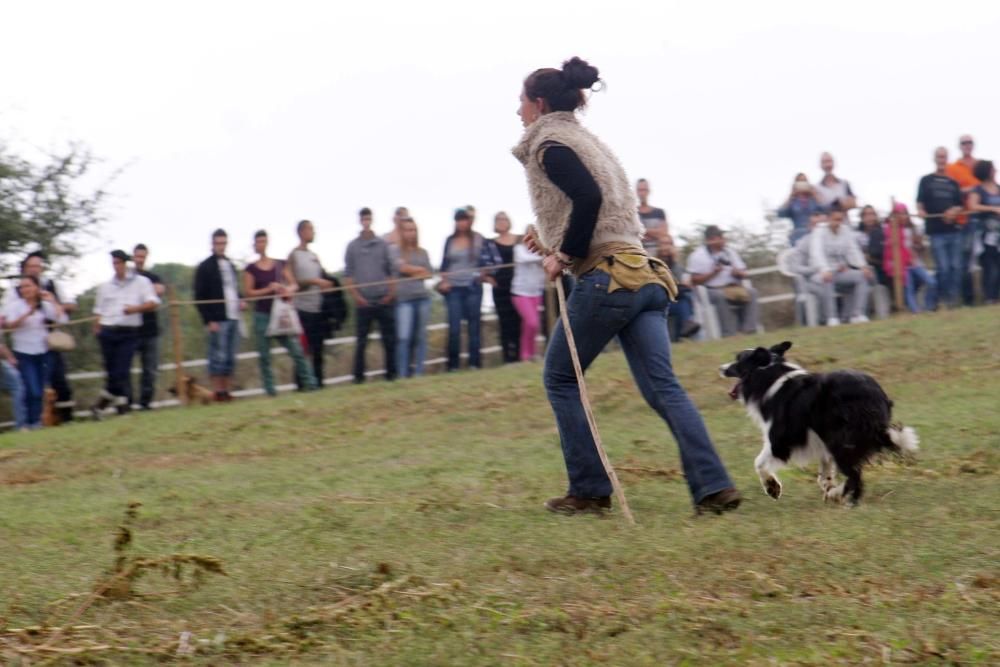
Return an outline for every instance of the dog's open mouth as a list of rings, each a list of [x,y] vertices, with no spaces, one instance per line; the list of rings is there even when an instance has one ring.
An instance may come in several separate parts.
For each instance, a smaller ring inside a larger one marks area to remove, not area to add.
[[[732,400],[736,400],[739,398],[739,394],[742,383],[741,379],[736,382],[733,386],[729,392],[729,395]]]

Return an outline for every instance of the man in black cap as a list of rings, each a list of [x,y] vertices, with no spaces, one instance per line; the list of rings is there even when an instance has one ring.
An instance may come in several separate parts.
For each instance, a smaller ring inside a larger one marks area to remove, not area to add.
[[[737,252],[727,247],[722,230],[713,224],[704,231],[705,244],[694,251],[688,259],[687,268],[693,283],[707,287],[710,300],[718,315],[722,336],[732,336],[738,332],[755,333],[757,329],[757,290],[743,282],[748,276],[746,265]]]
[[[98,337],[107,376],[105,387],[98,402],[92,409],[94,416],[99,419],[102,411],[113,404],[121,415],[129,411],[129,374],[143,319],[143,313],[153,311],[160,302],[152,282],[147,278],[129,270],[128,263],[131,258],[122,250],[115,250],[111,253],[114,275],[110,281],[99,286],[95,302],[94,313],[99,318],[95,325],[95,333]]]

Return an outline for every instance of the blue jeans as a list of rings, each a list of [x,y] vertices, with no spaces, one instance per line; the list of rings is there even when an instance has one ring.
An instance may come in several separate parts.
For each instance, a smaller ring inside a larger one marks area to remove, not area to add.
[[[400,302],[396,304],[397,360],[397,370],[401,377],[423,376],[427,349],[427,327],[429,320],[432,300],[428,297]]]
[[[979,220],[973,215],[962,228],[960,233],[962,246],[962,250],[959,281],[962,300],[966,306],[973,306],[975,302],[975,293],[971,271],[974,255],[975,239],[980,236],[980,229]]]
[[[209,332],[208,343],[208,374],[213,377],[230,377],[234,374],[236,353],[239,341],[238,320],[224,320],[217,322],[219,330],[215,332]]]
[[[911,312],[918,313],[924,310],[932,311],[936,309],[937,303],[937,288],[935,279],[924,266],[911,266],[908,270],[907,279],[905,287],[905,299],[907,307]],[[917,290],[924,286],[924,303],[922,309],[917,300]]]
[[[39,428],[41,424],[42,405],[45,382],[46,354],[33,355],[15,352],[24,388],[24,399],[27,427],[32,428]]]
[[[734,486],[713,445],[700,414],[673,373],[666,320],[669,303],[665,290],[658,285],[646,285],[636,292],[620,290],[608,295],[609,275],[600,271],[593,271],[580,278],[568,301],[567,308],[582,367],[586,369],[611,339],[617,335],[635,380],[644,398],[667,424],[679,446],[682,465],[690,491],[696,503],[715,492]],[[569,480],[569,495],[584,497],[610,496],[612,487],[597,452],[580,398],[579,389],[561,319],[553,334],[545,359],[544,382],[556,418]]]
[[[453,287],[446,295],[449,328],[448,343],[448,358],[447,369],[451,371],[460,368],[461,325],[463,318],[467,323],[468,331],[469,367],[481,368],[480,343],[480,327],[481,307],[483,291],[480,284],[470,286],[460,287]]]
[[[1,381],[5,390],[9,393],[15,424],[15,428],[19,430],[28,426],[27,407],[25,401],[25,386],[21,375],[16,366],[6,361],[0,362]]]
[[[694,311],[693,294],[691,289],[680,285],[677,301],[670,308],[668,320],[671,341],[676,342],[680,340],[681,334],[686,323],[694,317]]]
[[[942,234],[930,234],[931,247],[935,265],[939,300],[949,305],[954,305],[958,303],[962,277],[961,271],[962,263],[962,235],[958,233],[944,233]]]

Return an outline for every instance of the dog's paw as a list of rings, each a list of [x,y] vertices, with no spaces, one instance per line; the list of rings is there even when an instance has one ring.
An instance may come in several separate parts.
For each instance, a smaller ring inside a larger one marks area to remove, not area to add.
[[[827,489],[824,494],[824,502],[838,504],[844,501],[843,491],[844,493],[844,484],[841,484],[834,487]]]
[[[764,489],[768,496],[769,496],[776,500],[780,498],[782,491],[782,486],[779,480],[773,476],[764,481]]]

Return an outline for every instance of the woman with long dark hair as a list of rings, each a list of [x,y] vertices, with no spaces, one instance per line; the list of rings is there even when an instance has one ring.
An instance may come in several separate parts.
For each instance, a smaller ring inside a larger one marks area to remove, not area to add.
[[[3,327],[13,330],[11,337],[13,350],[24,385],[26,416],[26,427],[30,429],[40,429],[45,381],[45,362],[48,351],[48,322],[63,322],[66,318],[61,305],[51,292],[42,290],[40,282],[35,276],[27,275],[22,277],[17,290],[19,296],[10,300],[3,312]]]
[[[551,252],[542,263],[548,277],[555,280],[566,269],[578,278],[566,307],[582,367],[586,369],[611,339],[617,336],[641,393],[653,409],[664,419],[679,444],[684,474],[697,510],[720,512],[736,508],[741,500],[714,447],[699,412],[677,380],[671,365],[667,310],[676,293],[676,284],[661,261],[648,257],[643,247],[643,227],[638,217],[636,199],[622,166],[608,147],[580,124],[574,112],[587,102],[585,92],[600,82],[598,70],[579,58],[572,58],[559,69],[538,69],[524,80],[518,113],[526,130],[513,153],[524,166],[538,226],[525,240],[529,248]],[[584,410],[566,336],[560,322],[551,339],[545,361],[544,382],[556,419],[569,479],[568,493],[545,502],[546,509],[560,514],[601,513],[610,508],[612,485],[599,457]]]
[[[987,303],[994,304],[1000,302],[1000,187],[996,180],[996,170],[992,161],[984,160],[976,163],[973,170],[974,174],[981,183],[969,194],[969,208],[976,212],[977,226],[976,250],[982,271],[982,286],[984,297]]]
[[[441,270],[444,275],[436,288],[446,299],[449,327],[447,361],[447,371],[460,369],[461,326],[463,320],[467,322],[469,359],[468,364],[470,368],[481,368],[480,338],[481,308],[484,282],[494,282],[488,268],[500,263],[495,247],[482,236],[472,230],[473,218],[464,208],[455,212],[455,232],[446,239]]]
[[[511,220],[505,212],[501,211],[494,216],[494,230],[497,235],[492,241],[496,249],[500,263],[503,267],[496,270],[494,277],[496,283],[493,288],[493,298],[499,323],[501,352],[504,364],[519,361],[519,339],[521,326],[520,317],[512,301],[511,285],[514,275],[514,248],[520,238],[511,232]]]

